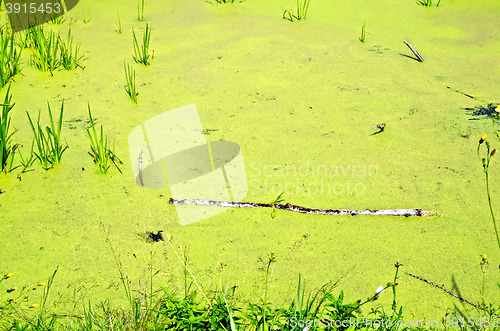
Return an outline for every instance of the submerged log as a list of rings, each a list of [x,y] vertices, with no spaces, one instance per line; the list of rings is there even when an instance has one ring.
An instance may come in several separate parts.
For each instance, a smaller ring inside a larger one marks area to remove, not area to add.
[[[412,216],[421,217],[426,216],[433,213],[420,209],[396,209],[374,210],[367,209],[363,210],[333,209],[317,209],[304,207],[290,204],[291,203],[281,204],[272,204],[243,202],[219,201],[195,199],[176,199],[170,198],[169,203],[176,205],[186,205],[209,206],[232,208],[271,208],[307,214],[334,215],[362,215],[385,216],[401,216],[408,217]]]

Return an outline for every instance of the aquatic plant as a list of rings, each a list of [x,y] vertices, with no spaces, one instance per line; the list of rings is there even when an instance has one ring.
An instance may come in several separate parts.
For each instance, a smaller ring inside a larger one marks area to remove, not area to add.
[[[72,46],[73,41],[73,37],[71,34],[71,28],[68,31],[68,37],[66,41],[65,41],[60,38],[59,39],[60,58],[59,63],[67,70],[73,70],[79,67],[83,69],[84,67],[83,63],[82,63],[85,58],[85,54],[78,55],[79,53],[82,41],[76,44],[75,49],[74,47],[74,52],[72,51],[73,45]]]
[[[360,41],[364,43],[366,39],[365,36],[366,38],[366,22],[365,22],[362,27],[361,36],[359,39]]]
[[[41,26],[36,26],[29,29],[30,40],[29,45],[33,50],[33,54],[30,59],[30,64],[42,71],[49,71],[52,75],[54,70],[62,66],[67,70],[72,70],[78,67],[85,68],[83,63],[85,56],[84,54],[79,55],[81,45],[81,41],[76,45],[73,53],[73,39],[70,28],[68,32],[68,38],[65,42],[58,33],[56,37],[55,32],[51,31],[45,32]]]
[[[143,42],[140,48],[135,34],[135,32],[133,29],[134,49],[134,54],[133,58],[136,63],[141,63],[145,65],[150,65],[150,61],[149,48],[151,35],[151,31],[148,24],[147,23],[145,30],[143,34]]]
[[[91,113],[90,105],[88,104],[89,117],[90,121],[90,126],[87,130],[88,137],[90,141],[91,151],[89,154],[93,159],[95,164],[99,165],[100,172],[106,174],[112,162],[121,174],[122,173],[119,164],[123,164],[123,163],[114,152],[114,143],[112,149],[109,148],[107,137],[108,136],[104,137],[102,124],[100,130],[100,135],[98,136],[96,132],[95,125]]]
[[[34,135],[34,141],[36,144],[38,153],[34,151],[33,153],[40,162],[43,169],[47,170],[53,167],[53,165],[59,163],[65,150],[68,149],[67,143],[63,145],[61,141],[61,132],[64,109],[64,101],[63,101],[60,108],[59,120],[56,127],[54,122],[49,102],[47,102],[50,124],[50,126],[45,126],[46,136],[40,124],[40,119],[41,111],[39,111],[37,122],[37,125],[35,126],[28,112],[26,112]]]
[[[212,2],[207,0],[204,2],[207,2],[212,4],[216,3],[214,4],[220,4],[233,3],[236,1],[234,0],[215,0],[215,2]],[[243,2],[244,1],[240,0],[239,2]]]
[[[89,8],[87,12],[87,16],[85,13],[83,9],[82,8],[83,17],[83,21],[86,25],[90,20],[90,12],[91,6],[89,6]]]
[[[18,149],[20,160],[22,167],[21,173],[32,171],[34,169],[30,169],[30,168],[36,159],[33,151],[34,145],[35,140],[33,138],[29,155],[29,158],[27,158],[23,157],[23,156],[20,149]]]
[[[434,0],[418,0],[417,3],[418,4],[419,4],[426,7],[431,7],[432,5],[432,1]],[[437,2],[436,7],[438,7],[440,3],[441,0],[438,0],[438,4]]]
[[[34,66],[41,71],[49,71],[51,74],[59,65],[58,47],[59,35],[56,36],[55,32],[50,31],[46,34],[42,26],[36,26],[29,28],[30,40],[31,40],[30,45],[34,54],[30,58],[29,64]]]
[[[122,33],[121,23],[120,19],[119,12],[117,12],[118,18],[118,26],[115,25],[115,31],[119,33]]]
[[[496,237],[499,249],[500,249],[500,238],[494,213],[492,207],[490,191],[489,184],[489,168],[491,159],[496,153],[498,149],[491,149],[489,141],[487,141],[487,135],[485,135],[480,138],[477,149],[478,158],[481,160],[483,168],[485,175],[486,185],[486,189],[488,201],[489,208],[493,223]],[[486,157],[482,158],[480,151],[481,146],[483,146],[483,142],[486,147]]]
[[[63,24],[66,20],[63,15],[58,15],[60,16],[52,16],[51,20],[49,21],[53,24],[60,25],[58,24]]]
[[[5,95],[3,104],[0,105],[2,107],[2,111],[0,114],[0,155],[1,167],[0,171],[2,171],[5,173],[9,172],[15,169],[17,167],[13,167],[15,153],[20,145],[13,142],[13,135],[18,131],[15,128],[11,130],[10,127],[11,116],[10,118],[9,113],[15,105],[10,103],[12,96],[10,93],[10,89],[11,85],[9,84],[8,88]]]
[[[295,18],[297,20],[306,19],[308,9],[310,0],[306,0],[302,1],[303,0],[297,0],[297,15],[294,15],[292,9],[286,10],[283,14],[283,18],[291,21],[292,22],[293,22]]]
[[[144,0],[138,0],[137,5],[137,19],[142,22],[144,19]]]
[[[21,72],[20,63],[20,58],[22,50],[17,47],[14,43],[14,34],[9,32],[7,29],[2,28],[0,31],[0,89],[4,86],[16,75]]]
[[[129,95],[131,100],[137,103],[137,97],[138,93],[136,90],[135,75],[135,71],[134,69],[130,67],[130,65],[124,63],[124,67],[126,82],[125,90]]]

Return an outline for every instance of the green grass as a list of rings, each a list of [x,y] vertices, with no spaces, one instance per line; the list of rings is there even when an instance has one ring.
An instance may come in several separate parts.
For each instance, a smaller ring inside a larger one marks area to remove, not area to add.
[[[87,129],[87,134],[90,142],[91,152],[88,153],[93,159],[95,164],[99,166],[100,172],[106,174],[112,163],[118,170],[121,173],[120,165],[122,162],[114,152],[114,144],[112,149],[109,148],[107,137],[108,136],[104,137],[102,124],[100,130],[100,135],[98,135],[96,131],[94,122],[91,113],[90,105],[88,105],[89,116],[90,122],[90,128]]]
[[[297,0],[297,6],[296,15],[293,14],[293,9],[285,10],[283,14],[283,18],[288,20],[292,22],[294,22],[294,20],[299,20],[306,19],[308,9],[310,0],[306,0],[302,1],[303,0]]]
[[[18,143],[14,143],[13,138],[14,135],[17,131],[17,129],[11,129],[10,124],[11,118],[9,114],[14,106],[11,102],[10,85],[9,85],[5,95],[3,104],[1,104],[2,110],[0,114],[0,155],[1,167],[0,171],[7,173],[17,168],[13,166],[14,162],[15,153],[20,145]]]
[[[144,19],[144,0],[138,0],[137,5],[137,19],[142,22]]]
[[[83,17],[83,21],[86,25],[90,20],[90,11],[91,7],[89,5],[89,8],[86,15],[85,12],[82,8]]]
[[[43,169],[47,170],[53,167],[55,164],[60,163],[64,151],[68,148],[67,144],[62,145],[61,136],[61,132],[64,109],[64,102],[62,102],[59,116],[59,120],[56,125],[54,121],[49,103],[47,102],[49,115],[50,127],[46,126],[44,131],[40,124],[40,117],[41,111],[39,112],[36,127],[27,111],[27,115],[34,135],[34,141],[37,148],[33,153],[40,162]]]
[[[31,298],[22,302],[12,301],[0,301],[0,314],[3,318],[4,326],[13,326],[12,330],[42,330],[46,331],[59,330],[187,330],[220,331],[224,330],[273,331],[303,331],[305,326],[309,326],[308,330],[347,330],[347,327],[331,328],[311,324],[322,319],[333,326],[334,321],[362,320],[366,322],[371,321],[366,328],[349,328],[349,330],[429,330],[429,328],[403,327],[395,327],[398,320],[405,320],[402,307],[396,304],[396,291],[399,269],[402,265],[395,263],[396,271],[393,279],[373,292],[367,295],[367,299],[345,302],[344,291],[336,291],[341,278],[334,282],[329,282],[317,290],[306,292],[305,279],[299,274],[295,298],[276,305],[268,300],[269,284],[276,261],[274,254],[268,253],[268,260],[265,264],[265,290],[264,297],[256,301],[237,301],[236,286],[223,288],[221,284],[212,291],[209,286],[205,288],[198,284],[189,266],[192,262],[188,260],[184,246],[175,247],[170,240],[168,242],[185,271],[184,276],[184,284],[196,284],[195,287],[185,285],[185,292],[180,296],[174,286],[162,286],[156,291],[153,282],[161,270],[154,265],[155,251],[152,244],[149,257],[138,263],[145,263],[147,270],[146,277],[138,281],[139,286],[135,288],[131,287],[132,282],[113,247],[108,237],[106,241],[111,250],[118,272],[123,291],[129,306],[114,308],[107,299],[94,306],[89,302],[83,303],[83,313],[66,312],[59,314],[49,312],[49,294],[57,269],[51,275],[46,283],[38,283],[45,290],[38,301]],[[380,296],[389,295],[384,292],[389,288],[393,289],[393,306],[386,311],[380,306],[373,306]],[[36,286],[21,290],[17,298],[21,298]],[[1,281],[12,282],[13,273],[7,273]],[[392,327],[379,326],[382,319],[391,322]],[[56,307],[58,303],[55,301],[51,303]],[[364,307],[370,303],[372,307]],[[367,310],[365,315],[361,309]],[[165,254],[167,248],[164,244]]]
[[[75,45],[73,52],[73,37],[71,34],[71,29],[68,29],[68,36],[66,42],[60,38],[59,39],[60,60],[59,61],[60,65],[64,67],[64,69],[69,70],[73,70],[77,68],[84,68],[84,64],[85,55],[83,54],[79,55],[82,40]]]
[[[125,89],[129,96],[131,100],[137,103],[137,97],[138,93],[136,90],[136,84],[135,80],[136,76],[135,71],[134,69],[130,67],[130,65],[124,63],[124,69],[125,73],[126,83]]]
[[[366,23],[364,23],[362,27],[361,35],[359,39],[360,41],[364,43],[366,39]]]
[[[434,0],[418,0],[418,2],[417,3],[426,7],[431,7],[432,5],[432,1]],[[438,7],[440,3],[441,0],[438,0],[437,5],[436,3],[436,7]]]
[[[60,66],[59,57],[58,53],[59,49],[58,43],[59,39],[59,35],[56,36],[55,32],[51,31],[45,32],[43,26],[37,26],[29,28],[30,38],[30,43],[33,53],[28,64],[35,66],[39,71],[48,71],[52,74],[53,71]]]
[[[85,54],[79,54],[81,46],[81,41],[75,45],[73,50],[73,37],[71,33],[71,29],[68,30],[68,36],[67,40],[62,39],[59,35],[52,31],[45,30],[40,26],[39,26],[29,28],[29,46],[33,52],[29,63],[41,71],[48,71],[52,74],[55,69],[62,67],[67,70],[72,70],[78,68],[84,68],[84,64]]]
[[[117,12],[118,18],[118,23],[117,27],[115,24],[115,31],[119,33],[122,33],[121,21],[120,19],[119,12]]]
[[[148,23],[143,34],[143,42],[141,46],[139,46],[139,44],[135,34],[135,31],[133,29],[133,34],[134,54],[133,58],[136,63],[140,63],[146,65],[150,65],[150,58],[149,49],[151,34],[151,28],[150,30]]]
[[[2,28],[0,31],[0,88],[4,87],[9,81],[13,80],[14,76],[15,76],[21,72],[20,60],[22,49],[15,45],[14,40],[15,39],[14,34],[10,33],[7,29]]]

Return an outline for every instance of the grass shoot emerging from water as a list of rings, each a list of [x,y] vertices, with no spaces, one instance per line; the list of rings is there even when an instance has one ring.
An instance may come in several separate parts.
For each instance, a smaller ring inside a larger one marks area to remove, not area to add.
[[[119,12],[117,12],[118,18],[118,25],[115,25],[115,31],[119,33],[122,33],[121,21],[120,19]]]
[[[138,21],[142,22],[144,19],[144,0],[138,0],[137,5],[137,17]]]
[[[68,37],[65,43],[61,38],[59,43],[60,55],[60,64],[67,70],[73,70],[79,67],[84,69],[84,65],[82,63],[86,55],[78,55],[80,50],[81,45],[81,41],[75,45],[74,52],[72,50],[73,37],[71,34],[71,28],[68,31]]]
[[[135,80],[136,76],[135,71],[134,69],[130,67],[130,65],[124,63],[124,69],[125,73],[126,83],[125,89],[128,94],[129,95],[131,100],[137,103],[137,97],[138,93],[136,90],[136,82]]]
[[[366,39],[366,23],[364,23],[362,27],[361,35],[359,39],[362,43],[364,43]]]
[[[17,131],[17,129],[10,129],[10,125],[11,117],[10,118],[9,113],[15,105],[11,103],[10,84],[5,95],[3,104],[1,104],[2,110],[0,114],[0,155],[1,167],[0,171],[7,173],[15,169],[13,165],[15,153],[19,146],[19,144],[13,142],[13,136]]]
[[[32,152],[40,162],[43,169],[47,170],[53,167],[53,165],[59,163],[65,150],[69,147],[67,144],[63,145],[61,141],[61,132],[64,109],[64,103],[62,101],[59,119],[56,127],[54,122],[49,103],[47,103],[49,115],[50,125],[45,127],[45,131],[47,135],[45,135],[44,131],[40,125],[40,110],[39,113],[37,122],[35,126],[28,112],[27,114],[34,136],[34,141],[37,147],[37,152]]]
[[[90,105],[88,105],[89,116],[90,122],[90,126],[87,130],[88,137],[90,141],[91,151],[89,154],[93,159],[95,164],[99,165],[100,172],[106,174],[112,162],[121,174],[121,170],[119,165],[124,163],[118,158],[114,152],[114,144],[112,149],[109,148],[108,143],[107,137],[108,136],[104,137],[102,124],[100,130],[100,135],[97,135],[94,122],[91,113]]]
[[[73,53],[73,38],[71,34],[71,29],[68,30],[68,37],[66,41],[61,38],[59,34],[56,36],[55,32],[51,31],[46,31],[40,26],[39,26],[29,28],[29,36],[30,40],[28,44],[32,48],[33,54],[30,59],[30,64],[34,66],[41,71],[49,71],[52,75],[54,70],[62,66],[67,70],[72,70],[78,67],[84,68],[83,62],[85,57],[83,54],[79,55],[81,45],[81,41],[76,45]]]
[[[418,0],[417,4],[427,7],[431,7],[432,5],[432,1],[434,0]],[[437,0],[439,1],[437,2],[436,7],[440,6],[439,5],[441,0]]]
[[[134,47],[134,55],[133,57],[135,62],[144,64],[145,66],[150,65],[149,44],[150,46],[151,30],[148,24],[147,23],[145,30],[143,34],[143,42],[140,48],[135,33],[134,29],[133,31]]]
[[[90,20],[90,11],[91,7],[89,5],[89,8],[86,15],[85,12],[82,8],[83,17],[83,21],[86,25]]]
[[[308,9],[310,0],[306,0],[302,1],[301,0],[297,0],[297,15],[293,15],[293,9],[285,10],[283,14],[283,18],[288,20],[294,23],[294,19],[299,20],[306,19]]]

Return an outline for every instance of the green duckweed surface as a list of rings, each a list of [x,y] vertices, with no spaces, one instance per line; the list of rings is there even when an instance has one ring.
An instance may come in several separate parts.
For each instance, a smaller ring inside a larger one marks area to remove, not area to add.
[[[7,192],[0,195],[0,272],[14,272],[11,282],[20,286],[45,281],[59,265],[50,299],[58,309],[72,309],[88,299],[95,303],[108,298],[117,305],[126,303],[115,261],[106,239],[110,242],[135,288],[145,286],[148,262],[161,272],[154,278],[154,286],[182,288],[183,269],[170,245],[163,243],[148,244],[139,235],[145,231],[171,231],[175,248],[187,249],[193,273],[206,289],[237,285],[236,294],[247,300],[264,295],[264,265],[271,250],[278,256],[270,282],[270,300],[278,305],[292,301],[300,272],[311,290],[344,276],[339,285],[349,301],[367,298],[393,278],[395,261],[403,264],[402,270],[450,288],[454,277],[464,297],[474,302],[481,301],[481,254],[488,254],[491,266],[487,272],[486,301],[496,300],[500,257],[487,204],[483,171],[477,156],[477,142],[484,133],[498,147],[489,120],[471,120],[463,108],[499,103],[500,2],[442,0],[439,7],[425,8],[410,0],[353,1],[311,0],[307,19],[293,23],[282,18],[283,11],[296,5],[294,0],[248,0],[242,3],[215,5],[200,0],[178,1],[146,0],[144,22],[137,22],[136,2],[82,0],[77,8],[67,14],[65,24],[48,26],[65,34],[69,26],[88,54],[85,70],[42,73],[28,65],[29,49],[23,52],[24,69],[12,85],[14,106],[11,125],[19,129],[15,136],[27,154],[32,135],[25,111],[34,116],[42,109],[42,121],[47,124],[47,100],[55,110],[65,98],[63,137],[69,145],[60,165],[45,172],[36,162],[33,171],[17,177],[18,171],[0,177],[0,187]],[[181,227],[167,189],[145,189],[135,183],[128,153],[128,133],[150,117],[195,102],[209,141],[234,141],[241,146],[250,190],[244,201],[271,203],[286,185],[285,202],[313,208],[368,209],[416,208],[440,212],[440,218],[404,218],[361,216],[317,216],[279,211],[273,220],[268,209],[230,209],[214,217]],[[409,316],[439,318],[457,301],[452,297],[402,273],[397,290],[398,298]],[[89,154],[89,144],[85,129],[88,102],[97,121],[116,144],[116,153],[124,162],[122,175],[112,167],[107,175],[100,175]],[[151,46],[155,54],[150,67],[133,63],[132,28],[141,33],[147,22],[152,27]],[[124,90],[123,62],[130,63],[137,72],[138,103],[134,105]],[[491,185],[494,208],[498,208],[500,169],[495,158],[491,167]],[[426,62],[417,61],[402,40],[412,43]],[[393,296],[388,293],[375,303],[389,308]],[[374,125],[386,123],[385,131],[374,136]],[[89,23],[83,23],[82,12],[91,6]],[[361,26],[366,22],[366,42],[360,43]],[[123,33],[114,32],[119,11]],[[473,95],[474,100],[454,90]]]

